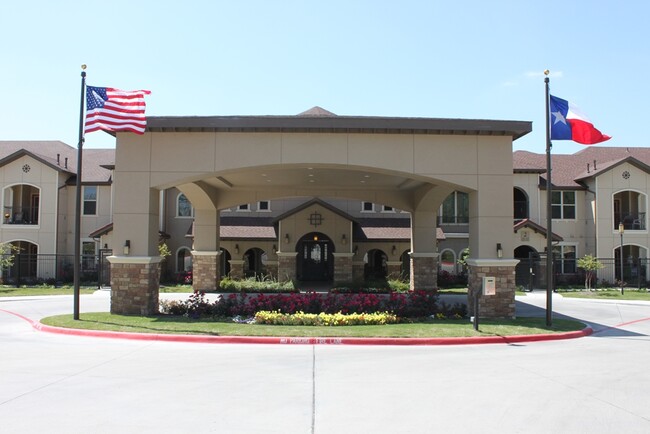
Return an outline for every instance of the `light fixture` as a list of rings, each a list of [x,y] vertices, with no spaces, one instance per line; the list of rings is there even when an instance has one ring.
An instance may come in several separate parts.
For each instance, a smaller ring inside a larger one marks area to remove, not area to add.
[[[343,234],[342,233],[341,242],[344,246],[347,242],[347,239],[345,234]]]
[[[290,237],[288,233],[286,234],[285,235],[285,242],[287,245],[290,241]]]
[[[239,252],[239,245],[237,244],[235,244],[235,249],[234,249],[236,254],[240,253]]]
[[[314,235],[313,238],[314,241],[318,241],[319,237],[318,239],[318,235]]]
[[[355,256],[357,253],[359,248],[357,244],[354,248],[353,252]]]
[[[276,253],[277,252],[277,248],[275,244],[273,244],[272,249],[273,253]]]
[[[397,250],[396,246],[394,244],[392,247],[392,255],[394,256],[396,254]]]
[[[123,248],[123,254],[125,255],[129,255],[130,251],[130,240],[126,240],[124,245]]]
[[[498,258],[502,258],[503,256],[503,251],[501,243],[497,243],[496,247],[497,251],[497,256]]]

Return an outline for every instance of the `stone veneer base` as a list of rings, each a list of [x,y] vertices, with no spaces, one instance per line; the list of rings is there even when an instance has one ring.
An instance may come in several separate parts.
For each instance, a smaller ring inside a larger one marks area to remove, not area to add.
[[[111,301],[110,312],[114,314],[137,315],[149,316],[158,313],[159,299],[160,264],[162,257],[126,257],[112,256],[107,258],[111,266]]]

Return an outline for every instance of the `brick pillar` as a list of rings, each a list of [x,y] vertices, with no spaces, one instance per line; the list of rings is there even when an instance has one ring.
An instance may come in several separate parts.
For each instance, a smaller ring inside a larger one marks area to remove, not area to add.
[[[193,283],[192,285],[194,290],[211,291],[216,291],[219,287],[221,276],[220,277],[221,266],[220,268],[221,251],[193,251],[192,254],[193,258],[192,273]]]
[[[279,251],[276,253],[278,257],[277,278],[279,282],[294,281],[296,280],[296,260],[297,252],[281,252]]]
[[[438,253],[416,253],[410,252],[410,291],[419,290],[432,291],[437,289],[437,277]]]
[[[160,265],[161,257],[136,257],[112,256],[107,259],[111,265],[111,303],[110,312],[114,314],[139,315],[145,316],[157,314],[159,305],[159,293]]]
[[[362,261],[353,261],[352,264],[352,275],[353,281],[363,281],[364,279],[364,275],[365,263]]]
[[[334,259],[334,274],[333,279],[335,285],[342,283],[351,282],[353,279],[353,264],[352,259],[355,253],[333,253]]]
[[[402,262],[400,261],[387,261],[387,278],[392,279],[398,279],[402,277]]]
[[[515,266],[520,261],[509,259],[505,260],[479,259],[467,260],[468,268],[468,314],[472,317],[474,310],[474,299],[476,292],[479,292],[479,316],[487,318],[515,318]],[[496,295],[482,295],[482,289],[483,277],[495,277],[496,285]]]
[[[230,265],[230,271],[229,276],[233,279],[242,279],[244,276],[244,260],[232,260],[232,259],[229,261]]]

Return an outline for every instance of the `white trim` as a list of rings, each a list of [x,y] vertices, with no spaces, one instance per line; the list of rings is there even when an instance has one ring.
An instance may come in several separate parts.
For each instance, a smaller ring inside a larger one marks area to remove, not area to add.
[[[250,205],[251,204],[247,203],[245,204],[241,204],[236,207],[236,212],[251,212]],[[242,206],[246,206],[246,208],[241,208]]]
[[[408,252],[409,256],[413,258],[437,258],[439,257],[439,253],[422,253]]]
[[[376,212],[375,209],[375,205],[373,202],[365,201],[361,201],[361,213],[372,213]],[[370,210],[365,210],[365,205],[366,203],[370,203],[372,205],[372,209]]]
[[[216,256],[221,255],[223,251],[222,250],[214,251],[201,251],[191,250],[190,248],[190,253],[194,256]]]
[[[268,200],[257,201],[257,212],[268,213],[272,212],[271,207],[271,202],[272,201]],[[260,209],[260,203],[262,202],[266,202],[268,207],[267,209]]]
[[[444,234],[447,239],[451,238],[458,239],[468,239],[469,237],[469,233],[449,233],[445,232]]]
[[[148,257],[150,256],[108,256],[107,259],[111,264],[150,264],[159,263],[164,259],[159,256]]]

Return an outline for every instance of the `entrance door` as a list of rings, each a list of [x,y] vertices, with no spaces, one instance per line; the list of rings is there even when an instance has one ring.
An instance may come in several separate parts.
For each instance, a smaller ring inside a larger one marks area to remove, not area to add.
[[[333,272],[333,265],[332,244],[330,240],[322,236],[316,235],[309,235],[301,240],[299,244],[298,268],[299,272],[299,279],[303,281],[331,281]]]

